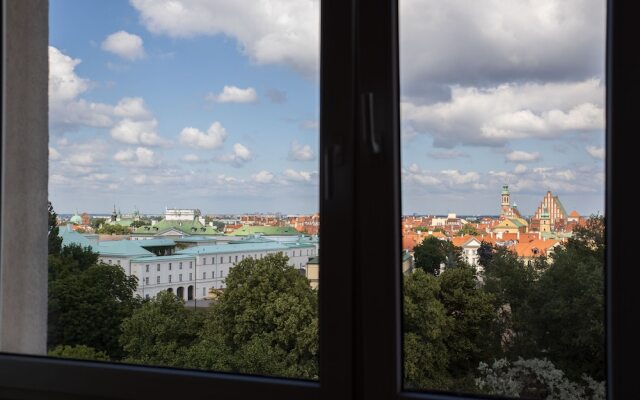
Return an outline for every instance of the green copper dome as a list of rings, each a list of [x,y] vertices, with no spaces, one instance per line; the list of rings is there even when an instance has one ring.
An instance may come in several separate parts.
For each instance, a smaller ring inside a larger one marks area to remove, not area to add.
[[[70,218],[70,222],[73,224],[77,225],[81,225],[82,223],[82,218],[81,216],[77,214],[77,211],[76,214],[75,214]]]

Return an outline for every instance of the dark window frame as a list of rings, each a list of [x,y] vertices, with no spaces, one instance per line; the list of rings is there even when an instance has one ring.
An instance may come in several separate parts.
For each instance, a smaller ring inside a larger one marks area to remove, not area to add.
[[[67,360],[15,354],[0,354],[0,396],[21,399],[48,398],[99,398],[137,399],[139,393],[159,398],[207,395],[232,399],[276,398],[319,399],[451,399],[460,397],[453,394],[415,393],[402,391],[401,337],[400,198],[398,43],[397,0],[372,2],[323,0],[321,10],[321,79],[320,210],[323,241],[320,252],[324,267],[319,270],[323,288],[320,294],[320,382],[209,372]],[[625,266],[625,260],[632,260],[633,236],[624,234],[625,211],[633,210],[633,197],[625,194],[629,167],[626,156],[633,147],[633,136],[624,131],[636,123],[637,112],[631,99],[640,89],[640,62],[632,38],[640,34],[631,3],[609,0],[607,20],[607,101],[606,172],[607,266]],[[608,398],[628,398],[636,392],[634,363],[637,359],[638,345],[633,326],[640,321],[636,288],[640,273],[637,268],[607,268],[607,287]],[[3,51],[3,113],[5,109],[5,55]],[[5,40],[5,4],[3,0],[3,44]],[[0,144],[0,157],[4,156],[4,137]],[[358,232],[367,232],[366,238]]]

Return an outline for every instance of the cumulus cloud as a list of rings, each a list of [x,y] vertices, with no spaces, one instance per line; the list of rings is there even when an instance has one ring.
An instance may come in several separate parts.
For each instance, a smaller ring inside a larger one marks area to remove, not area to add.
[[[213,101],[224,103],[252,103],[257,101],[257,94],[254,88],[250,87],[245,89],[239,88],[235,86],[224,86],[223,91],[216,95],[210,92],[207,96],[207,99]]]
[[[121,30],[110,35],[102,42],[101,48],[106,51],[110,52],[128,60],[133,61],[144,58],[145,52],[144,53],[143,41],[141,37]]]
[[[120,117],[123,117],[137,119],[149,119],[151,115],[150,111],[146,107],[143,98],[139,97],[125,97],[120,100],[114,109],[114,114]]]
[[[402,90],[405,95],[446,98],[449,94],[449,86],[455,84],[466,86],[492,86],[504,82],[580,80],[594,76],[602,76],[604,69],[605,31],[605,2],[597,0],[559,0],[519,1],[479,0],[471,2],[460,0],[442,2],[438,0],[403,0],[400,4],[400,41]]]
[[[137,144],[149,146],[157,146],[166,145],[167,141],[159,136],[157,132],[157,120],[153,119],[145,120],[136,120],[129,118],[124,118],[117,123],[111,130],[111,134],[112,138],[120,142],[128,144]]]
[[[274,0],[259,2],[248,0],[240,0],[231,2],[220,0],[193,0],[189,1],[159,0],[132,0],[131,4],[138,10],[142,24],[151,32],[177,38],[184,38],[200,36],[226,35],[237,40],[242,51],[256,64],[282,64],[290,66],[305,76],[316,78],[319,70],[319,0],[292,1],[284,0]]]
[[[521,174],[527,172],[528,170],[527,166],[523,164],[518,164],[514,169],[514,173],[519,174]]]
[[[513,151],[506,154],[505,157],[506,161],[516,163],[523,163],[534,162],[540,160],[540,153],[536,152],[517,151]]]
[[[590,156],[597,159],[604,160],[605,156],[605,151],[604,147],[600,147],[592,146],[591,145],[586,147],[586,151],[588,152]]]
[[[157,165],[155,158],[154,152],[150,149],[142,147],[138,147],[135,149],[127,149],[119,151],[115,154],[113,158],[117,161],[123,165],[127,166],[140,167],[153,167]]]
[[[301,145],[296,141],[292,141],[289,153],[289,159],[296,161],[310,161],[315,159],[315,155],[310,145]]]
[[[283,173],[284,180],[299,183],[311,183],[317,175],[317,172],[298,171],[291,169],[286,169]]]
[[[52,161],[57,161],[61,159],[62,158],[61,155],[55,148],[49,147],[49,160]]]
[[[74,130],[81,126],[97,127],[102,128],[113,125],[112,117],[113,107],[106,104],[87,101],[78,97],[90,88],[91,84],[90,80],[78,76],[75,71],[76,66],[81,63],[81,59],[75,59],[63,53],[53,46],[49,46],[49,120],[53,130]]]
[[[428,134],[433,137],[435,147],[450,147],[460,144],[490,146],[501,146],[512,140],[530,138],[554,138],[573,132],[592,132],[604,129],[604,89],[601,81],[596,78],[578,82],[505,84],[487,89],[457,86],[452,88],[452,96],[450,100],[429,104],[420,104],[405,100],[401,105],[402,116],[406,124],[417,132]]]
[[[464,158],[468,158],[469,156],[470,155],[466,153],[461,151],[453,150],[442,150],[438,151],[432,151],[428,153],[429,158],[440,159],[447,159]]]
[[[223,155],[215,158],[216,160],[221,162],[228,163],[239,168],[252,159],[252,154],[250,150],[245,146],[239,143],[235,143],[233,146],[233,149],[232,153]]]
[[[253,175],[252,176],[252,180],[257,183],[261,183],[265,184],[274,182],[275,178],[274,174],[270,172],[265,170],[261,170],[261,171]]]
[[[201,162],[201,160],[199,156],[195,154],[186,154],[180,159],[183,161],[189,163],[196,163]]]
[[[180,133],[179,137],[180,143],[194,148],[211,149],[216,149],[221,147],[225,142],[227,135],[225,128],[216,120],[208,129],[206,133],[199,130],[199,129],[191,127],[185,127]]]

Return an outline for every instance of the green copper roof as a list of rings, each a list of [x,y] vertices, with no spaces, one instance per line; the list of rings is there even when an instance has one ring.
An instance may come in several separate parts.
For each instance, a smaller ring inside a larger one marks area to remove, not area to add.
[[[291,227],[262,226],[247,226],[245,225],[238,229],[233,232],[232,235],[239,236],[245,236],[250,235],[261,234],[267,236],[287,236],[300,235],[300,232]]]
[[[60,226],[59,229],[59,235],[62,239],[62,246],[68,246],[72,244],[80,245],[82,248],[92,247],[91,242],[87,238],[80,234],[74,231],[67,226]]]
[[[154,254],[146,250],[139,244],[142,241],[122,240],[116,241],[104,241],[99,243],[96,250],[101,255],[126,256],[151,256]]]
[[[563,215],[563,218],[567,218],[568,216],[568,214],[565,209],[564,206],[560,200],[558,196],[554,196],[554,198],[561,211]]]
[[[141,247],[158,247],[173,246],[176,244],[174,240],[168,239],[158,238],[160,239],[147,239],[135,241],[136,242],[138,242]]]
[[[304,244],[290,246],[285,243],[273,242],[267,243],[260,243],[226,244],[207,246],[197,246],[177,251],[176,254],[200,254],[239,253],[273,251],[284,251],[289,250],[293,247],[298,248],[312,248],[315,246]]]

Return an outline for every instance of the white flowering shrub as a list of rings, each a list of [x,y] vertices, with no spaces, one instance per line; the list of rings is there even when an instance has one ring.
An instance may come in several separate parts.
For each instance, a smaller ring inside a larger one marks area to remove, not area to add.
[[[582,377],[583,382],[579,383],[570,381],[561,370],[557,369],[552,362],[545,359],[524,359],[520,358],[512,363],[505,359],[497,360],[490,366],[482,361],[478,368],[479,376],[475,381],[478,388],[487,394],[515,397],[552,400],[602,400],[606,399],[604,382],[598,382],[586,375]]]

